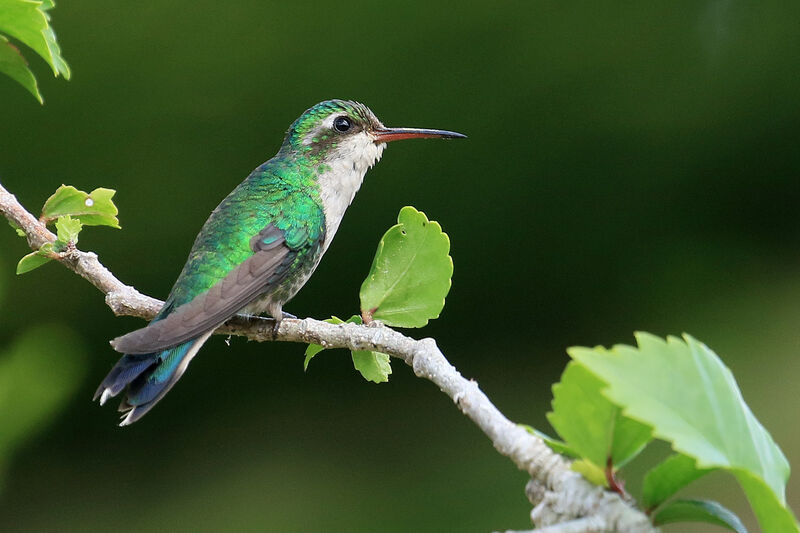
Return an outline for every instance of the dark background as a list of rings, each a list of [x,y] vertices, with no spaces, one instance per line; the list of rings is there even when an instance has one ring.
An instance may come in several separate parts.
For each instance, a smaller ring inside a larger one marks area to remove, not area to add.
[[[300,316],[346,316],[358,310],[358,290],[380,238],[403,205],[414,205],[441,223],[451,237],[455,274],[443,316],[413,336],[433,336],[462,374],[475,379],[509,418],[550,430],[543,418],[570,345],[632,343],[635,329],[662,335],[689,332],[715,349],[736,374],[745,398],[794,465],[800,461],[799,395],[800,229],[797,222],[800,106],[798,3],[725,0],[645,3],[465,2],[122,2],[62,1],[53,12],[54,26],[74,77],[68,82],[53,79],[42,61],[26,50],[47,101],[43,107],[9,79],[0,79],[0,180],[34,212],[60,184],[115,188],[123,231],[91,227],[81,234],[80,248],[96,251],[118,278],[153,296],[165,298],[203,221],[214,206],[255,166],[275,154],[286,128],[304,109],[325,98],[348,98],[366,102],[387,125],[445,128],[469,134],[465,142],[416,141],[391,145],[363,185],[319,271],[286,310]],[[144,324],[136,318],[114,318],[95,289],[62,267],[51,265],[17,278],[13,270],[25,243],[0,225],[0,349],[34,324],[63,324],[81,339],[71,364],[84,367],[75,395],[6,461],[0,504],[3,531],[485,531],[530,528],[523,475],[433,386],[396,361],[389,384],[367,384],[353,369],[346,351],[323,353],[302,373],[302,345],[211,339],[174,391],[143,421],[123,430],[115,427],[115,411],[89,402],[95,388],[117,357],[106,341]],[[718,473],[689,492],[721,500],[754,523],[734,478]],[[663,446],[645,454],[628,468],[629,487],[636,494],[643,470],[666,451]],[[21,406],[0,390],[0,408],[15,414]],[[788,500],[799,506],[797,476],[789,482]]]

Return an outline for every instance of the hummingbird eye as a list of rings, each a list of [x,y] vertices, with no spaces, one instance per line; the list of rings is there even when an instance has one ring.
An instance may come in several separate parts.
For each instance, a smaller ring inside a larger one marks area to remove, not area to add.
[[[351,122],[349,118],[345,116],[340,116],[334,119],[333,126],[335,130],[341,133],[347,132],[352,126]]]

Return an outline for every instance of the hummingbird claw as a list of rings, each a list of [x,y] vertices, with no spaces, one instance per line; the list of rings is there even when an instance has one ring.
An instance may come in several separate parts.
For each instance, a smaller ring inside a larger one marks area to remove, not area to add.
[[[280,312],[280,318],[273,317],[272,337],[275,338],[277,337],[281,322],[285,319],[298,319],[295,315],[282,311]]]
[[[244,319],[262,319],[263,316],[255,314],[248,313],[242,312],[243,313],[238,313],[234,316]],[[284,311],[281,319],[297,319],[298,317],[294,315]]]

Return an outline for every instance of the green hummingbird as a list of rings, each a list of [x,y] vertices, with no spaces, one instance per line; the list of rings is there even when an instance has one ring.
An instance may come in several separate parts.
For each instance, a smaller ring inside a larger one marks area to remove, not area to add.
[[[284,315],[282,308],[310,278],[330,244],[367,171],[380,159],[387,142],[415,138],[465,138],[463,134],[441,130],[385,127],[368,107],[355,101],[329,100],[310,107],[290,126],[280,149],[274,157],[258,167],[217,206],[202,227],[184,266],[160,312],[147,326],[117,338],[111,342],[114,349],[124,354],[101,383],[93,398],[102,404],[126,389],[118,411],[122,412],[120,426],[129,425],[142,417],[173,387],[212,332],[234,315],[267,313],[279,324]]]

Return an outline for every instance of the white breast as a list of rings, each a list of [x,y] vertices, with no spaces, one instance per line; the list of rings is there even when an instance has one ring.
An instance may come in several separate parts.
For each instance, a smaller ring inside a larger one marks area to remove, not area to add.
[[[327,166],[318,176],[318,182],[326,223],[326,237],[323,246],[323,253],[329,246],[339,226],[345,212],[362,184],[365,174],[381,157],[385,144],[376,145],[368,134],[362,133],[349,137],[337,147],[325,162]]]

